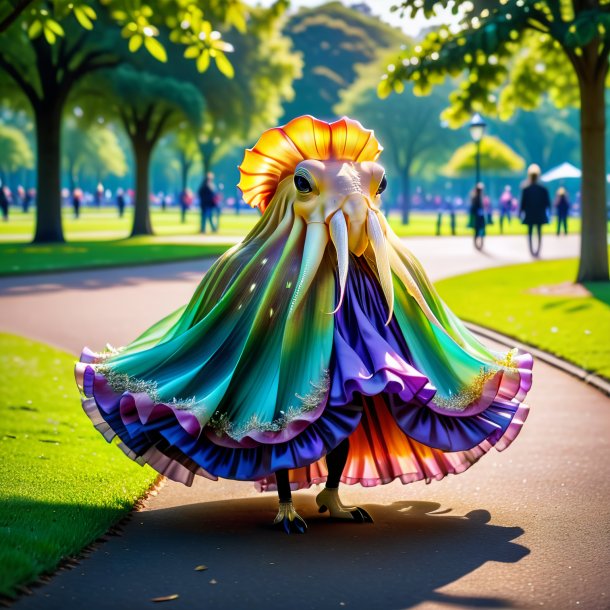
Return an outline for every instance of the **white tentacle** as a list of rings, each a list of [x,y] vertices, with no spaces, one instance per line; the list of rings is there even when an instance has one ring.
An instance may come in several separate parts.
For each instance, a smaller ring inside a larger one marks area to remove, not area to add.
[[[330,237],[336,250],[338,265],[338,269],[340,292],[339,299],[335,310],[330,313],[334,314],[339,310],[342,304],[345,292],[349,263],[348,229],[344,215],[340,208],[332,217],[329,225]]]
[[[367,231],[370,242],[375,255],[375,260],[380,284],[389,308],[388,318],[386,322],[387,327],[393,315],[394,301],[394,292],[392,274],[390,266],[386,244],[386,239],[376,214],[373,210],[369,209],[367,216]]]
[[[293,294],[289,309],[289,316],[301,305],[315,277],[325,252],[326,246],[329,240],[328,229],[324,223],[315,222],[307,225],[302,262],[296,287]]]

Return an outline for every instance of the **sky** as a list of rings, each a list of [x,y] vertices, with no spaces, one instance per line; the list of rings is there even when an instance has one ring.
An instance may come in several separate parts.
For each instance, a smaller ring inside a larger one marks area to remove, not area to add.
[[[422,16],[412,19],[405,17],[401,18],[398,13],[392,13],[390,10],[391,6],[396,5],[399,0],[342,0],[344,4],[349,5],[358,2],[367,4],[371,7],[373,14],[377,15],[384,21],[394,26],[401,28],[407,34],[411,36],[416,36],[422,28],[441,23],[449,23],[455,21],[455,17],[451,15],[450,11],[445,11],[441,17],[435,20],[426,21]],[[296,11],[301,7],[313,7],[325,3],[325,0],[291,0],[291,10]],[[274,0],[258,0],[258,4],[268,6],[272,4]]]

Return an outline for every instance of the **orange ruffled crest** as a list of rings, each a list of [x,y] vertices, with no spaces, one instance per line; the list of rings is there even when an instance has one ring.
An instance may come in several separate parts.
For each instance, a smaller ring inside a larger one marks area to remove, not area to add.
[[[332,123],[328,123],[307,115],[292,119],[287,125],[266,130],[252,149],[247,149],[239,169],[241,177],[238,186],[242,192],[244,200],[252,207],[259,207],[263,213],[274,194],[278,185],[282,180],[294,172],[296,166],[303,160],[312,159],[323,161],[330,159],[359,162],[376,160],[383,149],[375,137],[373,131],[365,129],[358,121],[344,117]]]

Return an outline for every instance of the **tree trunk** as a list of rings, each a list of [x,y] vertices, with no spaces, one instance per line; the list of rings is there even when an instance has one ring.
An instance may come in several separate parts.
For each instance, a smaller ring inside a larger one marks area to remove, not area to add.
[[[131,236],[148,235],[152,235],[153,233],[150,216],[149,193],[149,172],[152,147],[144,142],[140,142],[136,140],[133,144],[135,161],[136,185],[134,218]]]
[[[37,161],[36,229],[33,243],[41,243],[64,242],[61,212],[60,145],[61,105],[49,101],[39,105],[35,110]]]
[[[606,200],[605,126],[605,78],[601,75],[596,78],[587,79],[583,78],[580,82],[581,110],[580,118],[581,126],[581,150],[582,168],[581,209],[582,219],[580,260],[577,281],[582,283],[588,281],[605,281],[609,280],[608,267],[607,221]]]
[[[405,167],[401,173],[401,183],[402,205],[402,224],[405,225],[409,224],[411,207],[410,178],[410,167]]]
[[[186,161],[183,155],[180,160],[181,164],[181,190],[183,193],[186,189],[188,184],[188,177],[191,167],[191,163]]]

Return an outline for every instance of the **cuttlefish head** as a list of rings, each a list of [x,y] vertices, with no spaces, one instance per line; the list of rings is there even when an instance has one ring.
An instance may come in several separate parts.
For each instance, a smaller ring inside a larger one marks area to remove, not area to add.
[[[359,257],[369,250],[373,252],[379,281],[390,310],[388,320],[392,317],[393,301],[393,289],[391,272],[386,247],[386,239],[379,220],[381,200],[380,196],[387,184],[383,167],[375,162],[369,161],[360,162],[331,160],[323,161],[307,159],[296,165],[293,178],[296,195],[293,206],[295,215],[301,217],[307,225],[304,258],[311,261],[314,268],[319,261],[330,239],[336,251],[340,292],[336,310],[341,306],[345,290],[349,265],[349,253]]]

